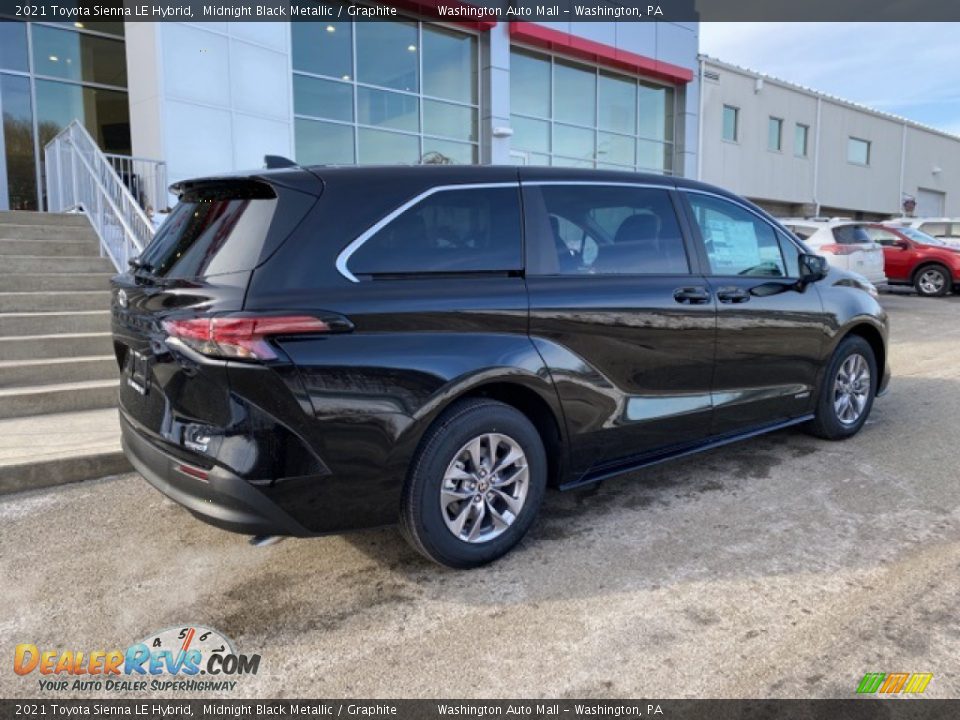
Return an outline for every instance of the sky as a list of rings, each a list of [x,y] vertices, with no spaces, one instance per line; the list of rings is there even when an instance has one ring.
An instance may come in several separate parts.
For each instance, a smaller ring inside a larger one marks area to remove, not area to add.
[[[960,135],[960,23],[700,23],[700,52],[727,62],[745,67]]]

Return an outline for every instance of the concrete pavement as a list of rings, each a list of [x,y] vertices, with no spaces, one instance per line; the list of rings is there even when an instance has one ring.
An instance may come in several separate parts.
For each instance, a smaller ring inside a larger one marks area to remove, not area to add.
[[[470,572],[446,571],[419,558],[392,528],[251,549],[245,538],[208,528],[132,475],[0,498],[0,651],[7,659],[0,677],[0,697],[38,696],[37,675],[18,677],[9,669],[15,643],[92,650],[127,646],[156,629],[192,622],[208,624],[233,638],[241,652],[262,654],[259,675],[242,678],[236,697],[851,697],[865,672],[933,672],[929,697],[960,697],[960,431],[960,297],[936,299],[884,294],[893,321],[893,383],[860,436],[843,443],[825,443],[790,429],[569,494],[549,493],[540,519],[520,548],[493,566]]]

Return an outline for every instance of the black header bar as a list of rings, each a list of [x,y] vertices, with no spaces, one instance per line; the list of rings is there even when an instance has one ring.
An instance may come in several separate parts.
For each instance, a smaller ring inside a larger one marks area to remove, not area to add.
[[[519,0],[405,0],[359,3],[318,0],[123,0],[73,0],[29,2],[25,0],[0,0],[0,15],[22,20],[83,22],[112,21],[311,21],[353,20],[358,21],[387,21],[415,13],[437,20],[513,22],[520,21],[598,22],[781,21],[846,21],[869,22],[960,21],[960,3],[950,0],[547,0],[543,2]]]

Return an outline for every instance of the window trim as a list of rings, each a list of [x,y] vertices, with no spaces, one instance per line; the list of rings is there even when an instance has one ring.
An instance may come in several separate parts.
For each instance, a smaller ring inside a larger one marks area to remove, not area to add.
[[[721,125],[721,141],[736,144],[740,144],[740,107],[726,104],[722,104]],[[734,110],[733,137],[732,139],[726,137],[724,131],[725,127],[724,116],[727,109]]]
[[[406,211],[427,198],[439,192],[501,188],[514,188],[519,192],[519,180],[509,182],[481,183],[470,183],[433,186],[410,199],[382,218],[347,245],[338,255],[335,262],[335,267],[344,278],[353,283],[361,282],[348,268],[348,263],[352,255],[380,230]],[[523,248],[521,248],[521,258],[523,258]],[[521,207],[521,226],[523,218]]]
[[[847,163],[853,165],[860,167],[871,167],[872,151],[872,141],[864,138],[857,137],[850,135],[852,136],[848,136],[847,151]],[[850,151],[851,141],[854,141],[862,143],[866,145],[866,163],[857,162],[850,159]]]
[[[768,116],[768,129],[767,148],[768,152],[783,153],[783,132],[785,124],[784,118],[773,116]],[[775,121],[777,124],[777,147],[770,147],[770,132],[772,125]]]
[[[809,158],[809,137],[810,125],[799,122],[795,123],[794,144],[794,157],[798,158],[807,159]],[[803,129],[803,148],[804,152],[801,154],[796,153],[796,133],[798,129]]]

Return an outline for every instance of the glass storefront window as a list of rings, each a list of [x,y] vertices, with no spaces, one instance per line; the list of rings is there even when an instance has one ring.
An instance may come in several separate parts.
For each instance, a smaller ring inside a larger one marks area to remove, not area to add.
[[[89,30],[120,37],[124,37],[124,21],[105,21],[97,20],[92,22],[72,21],[58,21],[48,23],[54,25],[59,25],[71,30],[77,29],[84,30]],[[61,6],[69,5],[75,8],[76,2],[71,3],[62,3]]]
[[[477,150],[474,144],[449,141],[432,138],[423,138],[423,161],[440,164],[475,164],[477,160]]]
[[[43,151],[45,144],[74,119],[80,120],[104,152],[130,155],[131,145],[123,22],[34,22],[0,21],[0,100],[3,106],[4,146],[0,161],[0,173],[6,177],[9,197],[5,198],[12,208],[43,209]]]
[[[510,72],[511,92],[511,112],[518,114],[547,118],[551,117],[551,65],[549,60],[519,51],[514,51],[511,56]]]
[[[357,80],[362,83],[403,91],[414,92],[419,91],[419,60],[418,31],[416,23],[396,22],[361,22],[356,25]]]
[[[36,166],[34,155],[34,128],[30,94],[30,83],[28,77],[0,74],[0,103],[3,109],[4,156],[1,160],[5,161],[9,206],[12,210],[38,210],[37,199]]]
[[[600,132],[598,136],[598,144],[597,157],[599,162],[631,168],[635,165],[636,141],[634,137],[630,136]]]
[[[348,80],[352,79],[352,24],[348,22],[292,22],[292,59],[294,68],[305,72]]]
[[[415,136],[365,128],[358,129],[359,164],[413,164],[420,161],[419,138]]]
[[[34,25],[32,36],[35,74],[85,82],[124,87],[127,83],[125,47],[123,42],[63,29]]]
[[[472,36],[443,29],[423,26],[423,94],[427,96],[457,101],[469,104],[475,102],[478,81],[476,39]]]
[[[454,104],[430,100],[425,100],[423,113],[425,134],[473,141],[477,139],[477,127],[476,110],[472,108]]]
[[[305,165],[340,164],[351,164],[355,163],[354,148],[354,128],[350,125],[339,124],[295,118],[295,140],[299,161]]]
[[[511,125],[514,131],[511,143],[513,155],[519,162],[586,167],[609,167],[665,173],[673,171],[675,89],[522,49],[516,48],[511,51]]]
[[[0,21],[0,69],[11,70],[25,72],[29,71],[26,32],[26,26],[23,22],[11,21]]]
[[[601,72],[599,80],[599,129],[632,135],[636,133],[637,117],[637,83],[631,80]]]
[[[554,66],[554,119],[560,122],[592,127],[596,127],[596,86],[597,76],[595,71],[557,61]]]
[[[79,118],[104,152],[129,155],[131,151],[129,112],[126,93],[48,80],[36,80],[37,119],[39,132],[39,144],[42,148],[59,132],[75,118]]]
[[[294,112],[299,115],[305,115],[328,118],[348,122],[353,120],[353,94],[352,85],[347,83],[321,79],[303,75],[294,75],[293,81],[294,89]]]
[[[639,140],[637,147],[637,166],[641,171],[672,173],[672,146],[667,144],[653,141]]]
[[[582,128],[558,124],[554,124],[553,149],[555,154],[582,160],[592,161],[595,156],[595,132],[591,129]]]
[[[511,117],[511,126],[514,132],[512,140],[512,147],[539,154],[547,154],[551,151],[550,140],[550,125],[549,121],[531,119],[515,115]]]
[[[292,39],[294,111],[297,123],[296,144],[298,161],[305,163],[403,163],[434,162],[477,163],[479,152],[479,116],[478,41],[475,35],[412,21],[384,23],[294,23]],[[318,135],[328,130],[337,138],[327,144]],[[335,147],[349,143],[349,149]],[[330,120],[348,125],[333,125]]]
[[[673,88],[640,83],[639,88],[639,135],[643,138],[668,142],[673,142],[674,112],[673,114],[674,101]]]
[[[359,87],[357,91],[357,104],[358,120],[360,124],[383,128],[388,128],[413,132],[419,132],[419,101],[415,96],[385,91],[364,87]]]

